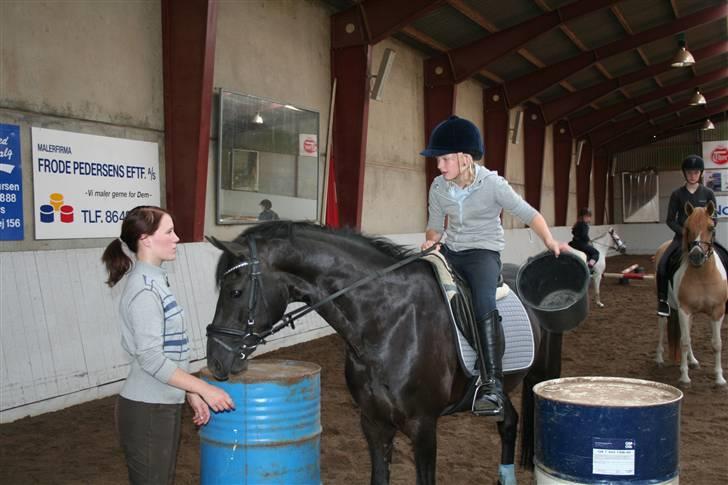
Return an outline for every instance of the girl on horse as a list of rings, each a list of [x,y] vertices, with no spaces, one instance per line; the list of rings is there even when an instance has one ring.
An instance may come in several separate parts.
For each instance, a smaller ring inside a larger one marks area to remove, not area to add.
[[[704,169],[704,162],[702,158],[696,155],[690,155],[682,161],[681,170],[687,183],[672,192],[668,205],[666,223],[675,234],[672,241],[665,251],[657,266],[656,279],[658,302],[657,315],[667,318],[670,314],[670,308],[667,302],[668,284],[671,277],[668,273],[671,258],[679,253],[682,244],[683,226],[688,216],[684,209],[688,202],[694,207],[705,207],[710,200],[717,207],[716,199],[713,191],[702,184],[701,180]],[[726,268],[728,263],[728,252],[719,244],[715,242],[714,247]]]
[[[593,272],[593,268],[599,258],[599,252],[591,243],[589,235],[589,225],[591,221],[592,211],[586,207],[579,210],[578,220],[572,228],[573,239],[569,243],[570,246],[586,254],[588,260],[587,265]]]
[[[200,427],[210,419],[209,406],[216,411],[233,409],[233,402],[226,392],[188,373],[189,363],[189,345],[185,329],[184,314],[171,291],[162,263],[176,259],[176,247],[179,239],[174,230],[174,224],[170,214],[158,207],[140,205],[129,211],[122,224],[120,236],[108,245],[102,257],[109,274],[108,284],[111,288],[127,275],[126,283],[120,302],[122,345],[131,358],[129,373],[118,399],[116,412],[118,432],[127,463],[129,479],[132,484],[148,483],[163,484],[174,482],[176,457],[180,434],[180,423],[182,404],[186,398],[194,412],[193,422]],[[137,256],[134,261],[126,254],[125,249]]]
[[[542,215],[518,195],[503,177],[474,162],[484,155],[484,147],[479,129],[468,120],[453,116],[434,127],[427,147],[420,155],[436,158],[441,175],[435,178],[429,190],[429,216],[422,250],[441,243],[443,235],[447,236],[439,248],[452,268],[464,278],[472,292],[476,324],[475,340],[481,381],[474,398],[472,410],[475,415],[495,416],[502,421],[504,404],[502,361],[504,349],[503,332],[495,300],[496,289],[501,269],[500,253],[505,247],[504,231],[500,219],[501,210],[505,209],[533,229],[553,253],[558,256],[563,247],[552,235]]]

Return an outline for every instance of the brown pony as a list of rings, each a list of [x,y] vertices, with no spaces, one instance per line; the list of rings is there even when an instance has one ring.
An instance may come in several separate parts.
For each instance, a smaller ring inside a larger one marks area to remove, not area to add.
[[[685,207],[688,217],[684,225],[682,255],[680,265],[670,282],[668,293],[668,302],[672,310],[669,318],[668,341],[670,355],[677,356],[677,343],[679,338],[681,359],[679,384],[689,387],[688,364],[692,367],[698,367],[699,363],[695,358],[691,347],[690,330],[693,315],[700,313],[708,315],[712,323],[712,344],[715,360],[714,369],[716,386],[726,386],[721,363],[721,327],[726,311],[726,303],[728,299],[728,284],[726,269],[713,249],[715,234],[715,224],[712,217],[715,211],[715,207],[712,201],[704,208],[695,208],[688,202]],[[659,366],[663,364],[663,342],[665,331],[668,324],[666,317],[658,317],[659,333],[656,360]],[[657,265],[669,242],[662,243],[656,252],[655,261]]]

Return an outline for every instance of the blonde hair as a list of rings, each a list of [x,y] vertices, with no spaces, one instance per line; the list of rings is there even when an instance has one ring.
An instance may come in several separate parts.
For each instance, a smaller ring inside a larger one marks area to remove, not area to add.
[[[461,183],[462,181],[464,187],[472,184],[475,179],[475,163],[472,156],[467,153],[458,153],[458,162],[460,163],[461,157],[465,162],[464,168],[461,164],[460,175],[457,177]]]

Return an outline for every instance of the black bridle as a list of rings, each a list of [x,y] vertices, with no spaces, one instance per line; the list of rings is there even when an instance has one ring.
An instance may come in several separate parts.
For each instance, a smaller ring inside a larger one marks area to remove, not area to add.
[[[244,360],[256,350],[257,346],[266,343],[265,339],[289,326],[295,330],[294,321],[315,310],[325,304],[352,290],[418,259],[436,249],[436,245],[408,257],[381,270],[375,272],[332,294],[313,305],[303,306],[283,315],[280,320],[269,329],[261,333],[254,332],[255,319],[258,303],[258,291],[262,291],[262,286],[260,264],[257,254],[255,239],[251,237],[248,241],[250,256],[249,261],[242,261],[225,271],[221,276],[221,280],[230,274],[245,267],[250,266],[250,280],[251,288],[248,300],[248,318],[243,330],[227,327],[214,326],[211,322],[206,328],[206,335],[230,353],[239,355],[240,359]],[[234,343],[230,346],[218,337],[226,337]]]

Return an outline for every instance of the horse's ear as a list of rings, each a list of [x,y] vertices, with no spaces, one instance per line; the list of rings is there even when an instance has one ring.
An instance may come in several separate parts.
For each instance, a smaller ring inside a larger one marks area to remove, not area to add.
[[[688,216],[693,212],[694,208],[694,207],[690,202],[686,202],[685,205],[685,212]]]
[[[706,212],[708,216],[712,217],[715,212],[715,206],[713,201],[712,200],[708,202],[705,208]]]
[[[244,252],[244,248],[240,245],[234,242],[221,241],[212,236],[206,236],[206,239],[217,248],[232,255],[236,257],[240,257]]]

